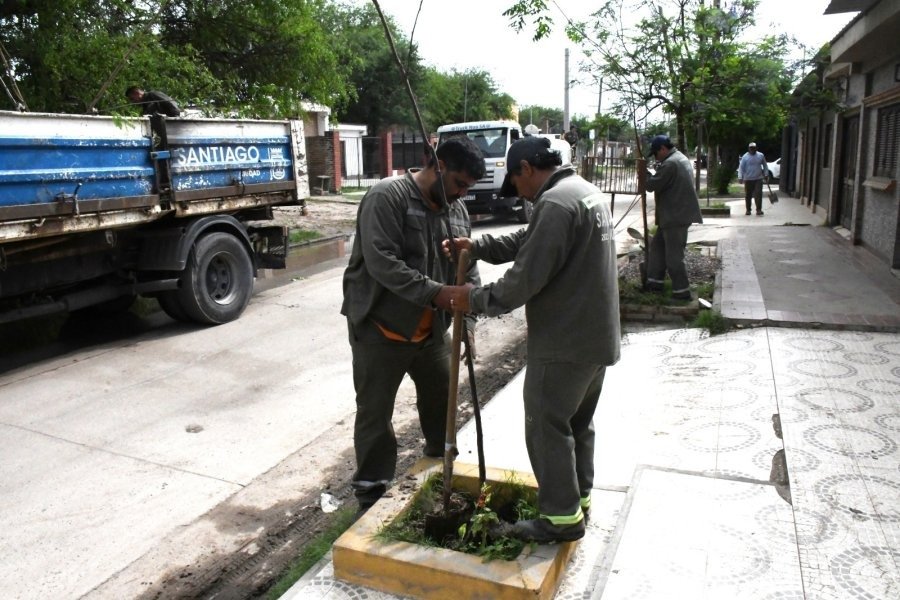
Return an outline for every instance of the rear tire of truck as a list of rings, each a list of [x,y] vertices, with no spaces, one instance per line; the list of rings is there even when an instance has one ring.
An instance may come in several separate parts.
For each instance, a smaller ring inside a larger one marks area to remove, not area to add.
[[[516,212],[517,220],[521,223],[526,224],[530,221],[533,210],[533,204],[525,199],[521,197],[520,202],[521,205]]]
[[[251,297],[254,281],[252,260],[246,248],[241,241],[234,236],[224,232],[212,232],[198,239],[191,250],[178,293],[178,303],[191,320],[204,324],[221,324],[237,319],[245,309]]]
[[[157,301],[162,309],[168,316],[177,321],[184,322],[189,322],[192,320],[182,306],[178,297],[178,290],[160,292],[157,297]]]

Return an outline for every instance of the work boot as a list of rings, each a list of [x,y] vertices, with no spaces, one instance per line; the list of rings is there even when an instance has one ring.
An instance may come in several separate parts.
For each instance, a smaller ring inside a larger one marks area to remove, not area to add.
[[[518,521],[508,528],[507,535],[525,542],[535,542],[541,544],[546,544],[559,542],[574,541],[582,538],[585,534],[585,524],[584,520],[568,525],[555,525],[545,518]]]
[[[445,455],[443,446],[431,445],[426,443],[423,450],[423,454],[425,457],[436,458],[441,458]]]
[[[686,292],[673,293],[671,297],[676,300],[682,300],[687,301],[694,300],[690,291],[684,291]]]

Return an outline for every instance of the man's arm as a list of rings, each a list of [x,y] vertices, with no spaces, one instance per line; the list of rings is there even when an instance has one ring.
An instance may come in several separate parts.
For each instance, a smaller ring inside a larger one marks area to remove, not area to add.
[[[649,177],[646,183],[647,190],[655,192],[667,188],[672,182],[676,174],[675,164],[665,159],[658,167],[655,173]]]

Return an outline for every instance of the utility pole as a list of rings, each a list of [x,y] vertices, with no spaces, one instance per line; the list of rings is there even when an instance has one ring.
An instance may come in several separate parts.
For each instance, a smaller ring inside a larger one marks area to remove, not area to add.
[[[563,127],[563,134],[569,130],[569,63],[569,49],[565,48],[565,63],[564,102]]]
[[[602,115],[602,106],[603,84],[603,78],[601,77],[599,81],[598,102],[596,117],[598,121]],[[594,144],[595,144],[594,149],[596,155],[596,148],[599,144],[601,133],[599,123],[596,129]],[[604,140],[602,145],[603,149],[602,154],[604,161],[606,156],[606,149],[608,138],[608,133],[609,127],[607,127],[607,139]]]
[[[467,122],[467,109],[468,87],[468,73],[466,73],[464,80],[464,113],[463,122]]]

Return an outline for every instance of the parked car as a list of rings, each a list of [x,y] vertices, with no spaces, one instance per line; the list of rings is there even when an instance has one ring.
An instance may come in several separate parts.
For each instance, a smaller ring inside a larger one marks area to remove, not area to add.
[[[779,158],[774,161],[767,163],[769,170],[769,179],[772,180],[772,179],[776,180],[780,179],[780,168],[781,158]]]
[[[775,160],[767,163],[768,169],[768,179],[771,181],[780,179],[781,157]],[[739,165],[736,169],[735,174],[736,179],[740,179]]]

